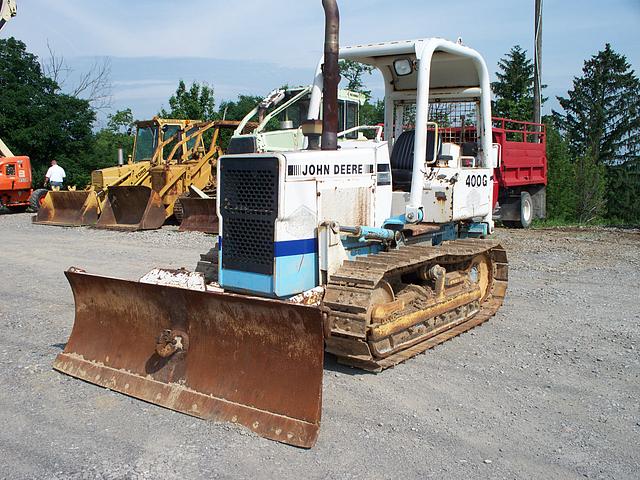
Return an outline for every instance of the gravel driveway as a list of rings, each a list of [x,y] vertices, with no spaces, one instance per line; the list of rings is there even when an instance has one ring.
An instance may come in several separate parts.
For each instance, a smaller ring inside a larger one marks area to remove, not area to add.
[[[640,478],[640,234],[636,231],[602,229],[526,231],[498,230],[497,234],[510,254],[510,284],[505,305],[491,322],[381,374],[367,374],[337,365],[330,357],[325,364],[322,428],[316,448],[304,450],[262,439],[239,427],[207,422],[126,397],[52,371],[51,364],[67,340],[73,323],[73,298],[62,271],[72,265],[97,273],[134,279],[156,266],[194,268],[199,254],[212,246],[212,237],[196,233],[178,233],[172,226],[153,232],[124,233],[78,228],[61,228],[32,225],[28,214],[0,215],[2,282],[0,289],[0,478],[82,479],[177,478],[321,478],[344,479],[430,478],[445,479],[484,478]]]

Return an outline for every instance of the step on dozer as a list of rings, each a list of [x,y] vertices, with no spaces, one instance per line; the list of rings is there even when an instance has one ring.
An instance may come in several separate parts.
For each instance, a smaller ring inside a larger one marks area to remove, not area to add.
[[[179,201],[182,208],[182,221],[179,228],[180,231],[199,231],[212,234],[217,234],[219,225],[216,201],[215,197],[206,198],[194,197],[181,197]]]
[[[131,231],[156,229],[161,228],[165,221],[165,207],[160,197],[152,188],[145,186],[120,186],[109,188],[103,211],[95,226],[96,228]]]
[[[98,219],[100,208],[100,202],[96,193],[93,189],[84,191],[51,191],[47,193],[43,200],[37,213],[33,218],[33,223],[38,224],[64,226],[71,226],[94,225]]]
[[[238,423],[267,438],[305,448],[313,447],[318,434],[320,421],[323,366],[323,337],[322,318],[320,309],[280,301],[167,286],[95,276],[73,268],[65,272],[75,298],[75,320],[72,332],[64,350],[55,360],[54,369],[78,378],[180,412],[205,419]]]

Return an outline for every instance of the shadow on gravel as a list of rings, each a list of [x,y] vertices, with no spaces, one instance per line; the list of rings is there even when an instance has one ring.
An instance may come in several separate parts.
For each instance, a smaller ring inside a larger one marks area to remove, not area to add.
[[[339,364],[334,356],[330,354],[325,354],[324,361],[324,369],[330,371],[341,373],[353,376],[360,375],[375,375],[375,373],[370,372],[356,368],[340,364]]]
[[[65,346],[66,348],[66,343],[58,343],[50,345],[52,347],[60,350],[64,350]]]

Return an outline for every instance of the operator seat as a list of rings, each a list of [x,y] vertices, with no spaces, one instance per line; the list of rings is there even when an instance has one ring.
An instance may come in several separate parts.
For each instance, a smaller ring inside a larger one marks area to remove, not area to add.
[[[406,191],[410,191],[414,156],[414,152],[415,130],[407,130],[400,135],[394,144],[390,160],[392,172],[392,184],[393,190]],[[430,162],[434,160],[434,147],[436,136],[434,130],[427,130],[427,142],[426,161]],[[442,137],[438,135],[438,143],[437,147],[436,158],[441,154],[442,142]]]

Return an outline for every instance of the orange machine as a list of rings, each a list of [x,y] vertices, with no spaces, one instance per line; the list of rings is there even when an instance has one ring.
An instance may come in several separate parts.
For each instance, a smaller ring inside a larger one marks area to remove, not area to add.
[[[30,159],[26,156],[14,156],[4,157],[0,156],[0,207],[6,207],[13,211],[25,211],[30,205],[30,200],[33,192],[32,187],[32,180]],[[34,195],[34,200],[37,200]]]

